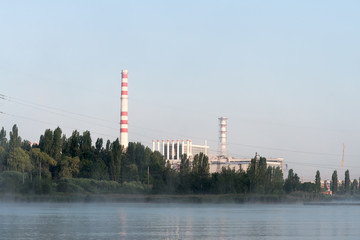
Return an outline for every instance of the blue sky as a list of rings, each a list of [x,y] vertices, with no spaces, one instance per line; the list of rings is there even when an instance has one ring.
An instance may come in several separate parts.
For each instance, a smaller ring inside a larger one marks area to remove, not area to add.
[[[88,1],[1,1],[0,6],[0,93],[12,100],[0,100],[0,122],[9,132],[14,123],[18,124],[20,136],[31,141],[37,141],[45,129],[60,126],[68,137],[74,129],[91,131],[94,143],[97,137],[114,140],[119,135],[120,75],[122,69],[129,69],[129,139],[151,146],[151,139],[191,139],[200,144],[207,140],[212,150],[218,151],[218,116],[228,116],[228,152],[234,157],[251,157],[257,152],[264,157],[284,157],[287,164],[305,180],[312,180],[318,168],[323,178],[330,178],[334,169],[338,170],[340,177],[349,168],[351,178],[360,178],[359,102],[360,68],[359,2],[355,1],[214,1]],[[342,143],[346,144],[345,167],[341,168]]]

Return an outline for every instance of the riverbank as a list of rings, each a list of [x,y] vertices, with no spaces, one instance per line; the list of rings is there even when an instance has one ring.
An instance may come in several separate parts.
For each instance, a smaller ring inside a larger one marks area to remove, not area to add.
[[[66,194],[57,193],[53,194],[44,195],[28,194],[0,194],[0,202],[80,202],[120,202],[129,203],[138,202],[145,203],[143,202],[160,203],[240,203],[299,203],[313,201],[317,200],[314,195],[305,193],[301,194],[277,195],[246,194],[221,194],[217,195],[205,194],[195,194],[183,195],[175,194],[171,195],[163,194]]]

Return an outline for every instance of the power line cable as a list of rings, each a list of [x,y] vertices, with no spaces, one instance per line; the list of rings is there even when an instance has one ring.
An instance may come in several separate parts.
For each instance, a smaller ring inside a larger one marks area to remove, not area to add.
[[[37,109],[53,113],[58,114],[60,113],[55,112],[58,111],[68,114],[75,115],[86,118],[95,119],[101,121],[110,122],[108,123],[118,124],[118,122],[93,116],[88,115],[79,113],[72,112],[70,111],[55,107],[37,103],[35,103],[23,100],[18,98],[10,97],[0,93],[0,98],[8,101],[27,106]],[[56,111],[54,111],[52,110],[56,110]]]
[[[335,169],[339,167],[336,165],[332,165],[326,164],[328,165],[310,163],[298,162],[290,161],[286,161],[287,164],[299,165],[302,166],[314,168],[331,169]],[[7,115],[11,117],[14,117],[21,118],[29,120],[48,124],[56,125],[58,125],[51,122],[40,120],[22,116],[11,114],[10,114],[0,111],[1,116],[2,115]],[[94,131],[91,132],[93,133],[104,136],[115,138],[117,138],[118,137],[112,135],[101,133]],[[236,155],[245,158],[253,158],[250,156],[245,156],[237,153],[231,152],[230,153],[231,155],[236,156]],[[84,130],[62,125],[61,128],[84,131],[86,130]],[[354,169],[360,169],[360,167],[356,166],[346,166],[349,168]],[[143,135],[135,132],[132,133],[138,135],[139,135],[150,138],[150,136]]]
[[[4,99],[11,102],[36,109],[61,116],[72,119],[80,121],[85,121],[88,123],[102,127],[114,130],[118,130],[118,128],[116,128],[104,125],[90,121],[73,117],[72,116],[64,115],[63,113],[54,111],[47,109],[42,108],[35,105],[25,103],[14,100],[12,100],[8,98],[2,98],[0,95],[0,98]],[[93,119],[97,119],[96,117],[92,117],[87,115],[73,113],[71,112],[65,112],[65,114],[73,114],[87,118]],[[114,124],[115,123],[117,123],[113,121],[107,121],[110,122]]]
[[[5,95],[0,93],[0,99],[6,100],[12,102],[22,105],[38,109],[44,111],[70,118],[77,120],[83,121],[83,120],[67,116],[59,113],[48,109],[55,109],[55,110],[69,114],[80,116],[86,118],[96,119],[99,120],[119,124],[114,121],[103,119],[88,115],[76,113],[69,111],[61,109],[40,104],[34,103],[28,103],[28,101],[24,102],[24,101],[17,98],[11,97]],[[229,145],[233,145],[254,148],[259,150],[263,149],[280,151],[285,152],[290,152],[295,153],[315,155],[334,156],[339,156],[339,154],[332,153],[314,152],[296,150],[281,148],[274,148],[261,146],[251,145],[240,143],[227,142]],[[148,131],[168,133],[176,134],[184,137],[188,137],[183,134],[179,133],[172,132],[147,128],[140,127],[136,125],[130,125],[134,128],[142,129]],[[115,128],[88,121],[88,123],[96,125],[102,127],[114,130],[118,130],[118,128]],[[147,135],[141,134],[136,132],[132,132],[133,134],[151,139],[151,137]],[[212,142],[218,142],[217,140],[211,139],[207,139],[207,141]],[[194,137],[191,138],[200,139],[204,138]],[[346,155],[349,156],[354,156],[358,157],[358,155]]]
[[[12,114],[7,113],[3,112],[0,112],[0,114],[5,115],[7,115],[11,117],[26,119],[32,121],[43,123],[47,124],[56,125],[62,128],[67,129],[74,130],[85,131],[87,130],[75,128],[67,126],[56,124],[52,122],[45,121],[31,118],[23,116]],[[104,136],[115,138],[118,138],[115,136],[98,132],[94,131],[91,132],[93,133]]]

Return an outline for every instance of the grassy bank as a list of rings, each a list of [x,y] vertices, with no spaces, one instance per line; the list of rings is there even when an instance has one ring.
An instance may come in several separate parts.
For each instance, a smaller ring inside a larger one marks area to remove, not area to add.
[[[155,194],[151,192],[152,185],[148,186],[137,182],[127,182],[121,183],[113,181],[109,181],[80,178],[65,178],[53,181],[49,178],[34,178],[30,181],[23,183],[21,173],[8,171],[0,174],[0,201],[37,202],[140,202],[169,203],[290,203],[303,202],[326,201],[344,201],[348,200],[359,201],[359,195],[353,196],[343,195],[329,196],[317,195],[313,193],[299,191],[288,194],[257,194],[253,193],[249,194],[167,194],[165,193]]]
[[[54,193],[43,195],[31,194],[0,194],[0,201],[4,201],[9,202],[9,201],[22,202],[117,202],[132,203],[136,202],[141,203],[216,203],[234,203],[238,204],[245,203],[293,203],[309,201],[309,197],[289,195],[272,195],[250,194],[231,194],[207,195],[193,194],[189,195],[167,194],[113,194],[69,193]]]

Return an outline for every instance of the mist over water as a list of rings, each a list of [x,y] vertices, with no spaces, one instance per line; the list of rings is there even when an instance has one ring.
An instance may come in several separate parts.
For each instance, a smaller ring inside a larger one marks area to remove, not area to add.
[[[130,204],[120,203],[0,203],[0,239],[290,239],[358,239],[360,232],[358,221],[360,206],[307,206],[300,204],[212,204],[173,204],[139,203]]]

